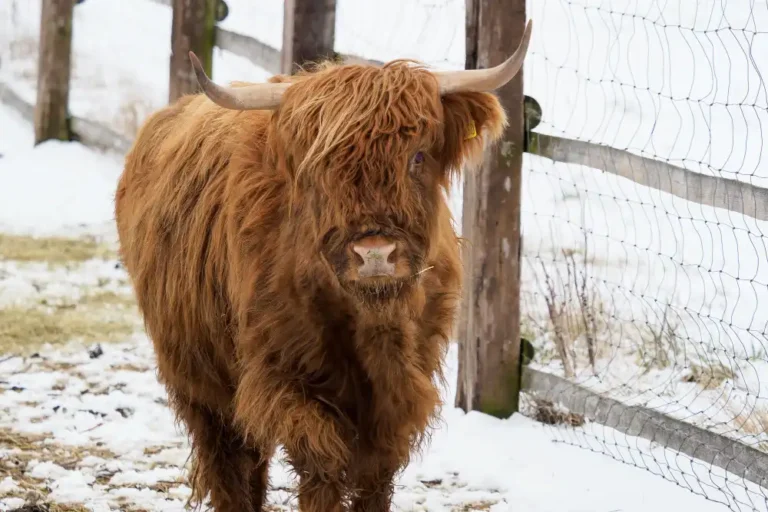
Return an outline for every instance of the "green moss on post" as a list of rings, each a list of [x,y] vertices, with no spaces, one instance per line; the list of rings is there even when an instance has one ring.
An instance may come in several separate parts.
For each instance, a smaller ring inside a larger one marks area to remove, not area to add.
[[[497,369],[496,375],[498,382],[485,384],[494,389],[490,389],[480,397],[480,412],[502,419],[507,418],[519,410],[519,394],[521,381],[520,372],[521,368],[519,364],[506,364]]]

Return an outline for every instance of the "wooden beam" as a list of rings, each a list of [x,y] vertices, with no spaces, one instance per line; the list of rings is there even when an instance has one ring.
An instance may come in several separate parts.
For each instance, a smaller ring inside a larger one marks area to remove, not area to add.
[[[334,48],[336,0],[284,0],[284,16],[282,61],[281,72],[285,74],[294,74],[300,66],[309,62],[329,58],[335,58]]]
[[[215,43],[217,47],[231,52],[236,55],[246,58],[254,64],[273,74],[280,73],[281,67],[281,52],[278,50],[256,39],[237,33],[219,28],[216,29]]]
[[[623,177],[641,185],[673,195],[691,202],[732,211],[761,220],[768,220],[768,189],[756,186],[739,180],[707,175],[634,154],[627,151],[606,146],[549,135],[531,132],[528,139],[527,152],[551,159],[558,162],[576,164],[604,171]]]
[[[464,246],[463,259],[465,276],[460,317],[465,325],[461,327],[459,375],[456,404],[466,411],[476,410],[499,417],[507,417],[518,410],[520,377],[519,243],[520,239],[521,183],[524,135],[523,112],[523,74],[521,71],[512,81],[496,92],[507,112],[509,124],[497,146],[486,150],[483,166],[475,172],[464,174],[463,236],[469,243]],[[470,65],[475,50],[477,68],[487,68],[502,63],[520,43],[526,22],[525,0],[473,0],[467,2],[467,34],[475,34],[475,42],[467,41],[467,60]]]
[[[170,64],[169,103],[173,102],[184,95],[199,92],[199,87],[188,56],[189,51],[193,51],[199,58],[209,76],[212,76],[212,66],[215,32],[216,0],[173,0],[172,38]]]
[[[564,406],[569,412],[581,415],[604,428],[611,428],[630,436],[643,438],[678,453],[687,455],[700,463],[711,464],[762,487],[768,487],[768,455],[737,440],[674,418],[650,408],[627,405],[615,399],[594,392],[583,386],[555,375],[525,366],[522,379],[524,391],[541,400],[545,400]]]
[[[87,146],[99,150],[114,151],[122,155],[129,150],[132,143],[131,139],[114,131],[110,127],[72,115],[69,119],[70,140],[77,141]],[[25,100],[11,88],[0,81],[0,102],[14,109],[22,117],[30,123],[34,122],[35,106]]]
[[[34,114],[35,145],[50,139],[69,140],[68,112],[72,35],[72,25],[75,0],[43,0],[40,24],[40,37],[38,62],[37,95]]]

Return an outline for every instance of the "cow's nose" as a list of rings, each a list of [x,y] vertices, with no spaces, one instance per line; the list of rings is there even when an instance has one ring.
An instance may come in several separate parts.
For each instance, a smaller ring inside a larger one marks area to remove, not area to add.
[[[388,260],[395,251],[397,244],[379,239],[363,239],[353,244],[352,248],[354,252],[360,256],[363,262],[358,268],[359,277],[388,276],[394,276],[395,272],[395,263]]]

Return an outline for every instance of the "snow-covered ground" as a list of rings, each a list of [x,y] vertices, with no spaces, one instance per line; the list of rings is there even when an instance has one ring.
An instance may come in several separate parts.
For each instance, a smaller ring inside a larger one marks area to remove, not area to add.
[[[625,401],[652,407],[763,449],[768,448],[768,310],[759,306],[768,299],[768,225],[738,214],[697,205],[641,187],[610,174],[526,155],[523,188],[523,262],[524,334],[533,337],[539,350],[533,366],[562,375],[566,370],[555,348],[556,332],[562,332],[575,360],[574,380]],[[538,99],[545,115],[537,131],[606,144],[696,170],[768,187],[768,167],[762,157],[763,127],[768,120],[768,96],[763,78],[768,71],[768,4],[757,2],[675,1],[529,0],[527,9],[536,26],[525,73],[526,93]],[[463,467],[460,479],[491,500],[531,492],[527,510],[584,510],[706,509],[708,503],[678,502],[661,478],[610,462],[560,446],[544,446],[551,435],[661,474],[683,487],[729,503],[732,510],[765,510],[763,491],[744,496],[743,483],[712,483],[710,475],[683,478],[673,472],[690,460],[615,432],[596,428],[591,439],[557,427],[542,428],[522,417],[499,423],[449,409],[447,424],[419,470],[433,471],[443,459]],[[75,115],[98,121],[130,136],[148,113],[167,102],[171,10],[149,0],[88,0],[76,7],[71,110]],[[0,233],[95,235],[113,242],[112,192],[121,156],[96,154],[76,144],[49,143],[32,150],[30,128],[3,109],[0,130]],[[336,50],[382,60],[409,56],[439,67],[462,68],[464,47],[464,0],[399,1],[338,0]],[[106,262],[90,262],[65,270],[5,261],[0,268],[0,301],[48,301],[82,295],[94,283],[125,294],[124,276]],[[40,0],[0,0],[0,81],[34,102]],[[123,345],[104,345],[105,356],[89,361],[79,347],[68,357],[51,348],[49,360],[26,360],[34,370],[76,359],[65,373],[76,380],[123,360],[142,368],[152,368],[145,341],[139,336]],[[229,0],[230,15],[221,26],[281,47],[282,0]],[[215,51],[214,80],[261,80],[270,74],[227,51]],[[445,490],[422,485],[406,472],[400,504],[408,504],[412,492],[427,499],[464,500],[448,472],[442,471]],[[98,421],[123,423],[135,432],[160,424],[140,414],[124,418],[111,412]],[[148,385],[125,399],[150,411],[161,390]],[[33,399],[23,391],[0,398],[35,403],[56,383],[41,381]],[[505,445],[478,462],[461,458],[462,449],[482,455],[482,445]],[[68,429],[88,429],[82,415],[57,415]],[[586,358],[586,343],[593,337],[597,353],[594,375]],[[461,187],[450,196],[460,225]],[[500,488],[483,480],[486,471],[499,471]],[[163,431],[158,437],[176,446],[183,437]],[[511,461],[498,461],[498,454],[530,453]],[[107,481],[99,496],[123,492]],[[0,368],[0,381],[16,365],[11,359]],[[550,317],[545,299],[554,297],[558,313]],[[594,475],[566,464],[571,461],[594,468]],[[524,459],[547,474],[522,470]],[[93,430],[95,436],[110,436],[112,426]],[[141,466],[147,460],[137,456],[119,458]],[[95,381],[94,387],[111,389],[112,381]],[[480,438],[477,445],[460,442],[473,436]],[[184,461],[176,458],[167,467],[178,467]],[[17,415],[6,423],[19,428]],[[81,379],[80,391],[92,385]],[[648,486],[636,483],[648,475]],[[633,447],[619,457],[620,447]],[[486,435],[495,428],[500,438]]]

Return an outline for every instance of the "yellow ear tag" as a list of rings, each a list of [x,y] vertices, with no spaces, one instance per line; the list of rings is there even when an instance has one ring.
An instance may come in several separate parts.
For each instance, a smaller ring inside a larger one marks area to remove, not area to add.
[[[465,136],[465,140],[468,140],[476,137],[477,133],[475,124],[474,120],[471,120],[468,127],[468,132],[466,138]]]

